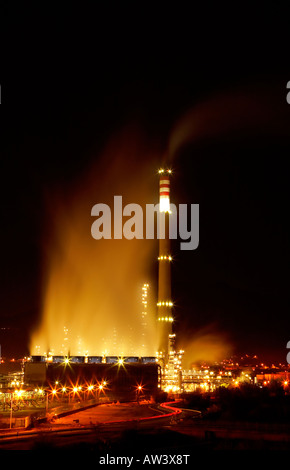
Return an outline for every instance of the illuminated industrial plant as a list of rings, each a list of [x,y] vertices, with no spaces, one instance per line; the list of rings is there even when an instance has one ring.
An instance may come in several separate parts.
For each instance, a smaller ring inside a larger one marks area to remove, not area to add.
[[[140,368],[149,371],[150,366],[157,379],[155,386],[164,390],[169,387],[171,391],[180,391],[182,387],[182,363],[183,351],[176,351],[175,344],[175,335],[173,331],[174,317],[173,313],[174,303],[171,296],[171,266],[174,259],[171,252],[169,229],[171,211],[170,200],[170,181],[172,174],[172,169],[159,169],[159,200],[160,222],[159,227],[158,282],[157,314],[155,318],[155,330],[159,342],[155,356],[148,356],[148,345],[152,339],[151,335],[152,322],[149,316],[149,283],[144,283],[141,289],[141,304],[139,322],[140,327],[137,332],[128,326],[126,339],[127,347],[125,356],[123,342],[124,338],[119,335],[115,324],[112,325],[110,339],[113,347],[100,349],[98,344],[95,346],[100,355],[91,355],[87,349],[82,337],[78,335],[74,338],[67,326],[63,326],[61,346],[57,355],[53,348],[47,351],[41,351],[39,347],[36,348],[37,355],[32,357],[32,364],[27,365],[26,376],[32,378],[35,370],[42,371],[43,381],[55,375],[58,364],[63,364],[64,368],[63,372],[64,376],[68,375],[71,368],[78,368],[82,371],[86,370],[88,374],[92,374],[110,364],[118,366],[114,369],[130,368],[134,374],[134,364]],[[132,342],[133,335],[140,338],[138,351],[128,346]],[[70,355],[71,347],[76,352]],[[110,355],[109,350],[113,351],[114,356]],[[44,368],[45,363],[50,366]],[[43,368],[39,367],[42,362]]]

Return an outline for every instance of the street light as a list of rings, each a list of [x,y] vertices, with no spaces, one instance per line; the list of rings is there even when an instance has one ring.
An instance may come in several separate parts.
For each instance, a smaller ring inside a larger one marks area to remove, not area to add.
[[[104,387],[103,384],[99,384],[101,385],[98,385],[97,390],[97,402],[99,402],[99,400],[100,394]]]
[[[140,396],[141,390],[142,392],[143,387],[142,385],[138,385],[136,388],[136,392],[137,396],[136,399],[137,397],[137,403],[139,403]]]

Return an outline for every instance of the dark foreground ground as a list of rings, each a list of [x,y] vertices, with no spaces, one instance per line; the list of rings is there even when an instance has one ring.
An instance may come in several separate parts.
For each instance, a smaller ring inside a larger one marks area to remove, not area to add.
[[[264,458],[268,453],[287,456],[290,449],[290,426],[287,422],[273,423],[212,419],[212,412],[203,415],[184,408],[188,403],[175,403],[174,407],[182,407],[182,412],[178,414],[172,414],[156,405],[132,403],[128,404],[100,405],[83,410],[46,422],[39,423],[32,429],[17,434],[14,432],[0,435],[0,450],[34,450],[41,452],[42,457],[50,458],[51,451],[94,452],[94,461],[99,464],[105,463],[109,465],[117,463],[128,467],[129,461],[114,462],[113,457],[133,458],[136,466],[152,465],[154,460],[160,458],[159,464],[170,465],[193,465],[198,455],[202,455],[207,459],[213,454],[230,456],[231,452],[242,451],[243,455],[256,454]]]

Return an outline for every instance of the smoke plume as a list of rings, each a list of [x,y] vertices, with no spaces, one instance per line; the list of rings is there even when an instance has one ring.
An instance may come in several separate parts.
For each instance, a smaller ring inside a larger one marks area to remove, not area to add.
[[[31,338],[30,354],[43,354],[49,351],[56,355],[70,354],[79,355],[155,355],[157,342],[155,331],[154,307],[155,303],[149,290],[149,305],[146,324],[141,322],[141,291],[143,283],[152,283],[150,279],[155,247],[155,240],[129,240],[123,239],[95,240],[91,235],[91,226],[95,218],[91,216],[91,208],[98,203],[108,204],[113,214],[114,195],[123,195],[123,206],[129,203],[139,203],[145,210],[145,204],[156,202],[157,182],[154,176],[155,166],[153,162],[155,157],[145,144],[141,136],[127,129],[115,137],[107,146],[102,155],[79,179],[77,183],[49,196],[46,226],[44,236],[44,246],[43,307],[40,321]]]
[[[169,155],[174,159],[184,147],[190,143],[223,139],[229,140],[247,136],[266,137],[272,136],[289,137],[289,115],[286,103],[286,92],[284,92],[280,82],[267,84],[255,83],[250,86],[242,85],[232,89],[217,93],[198,103],[182,115],[176,122],[172,129],[169,141]]]
[[[192,337],[182,338],[180,341],[184,350],[185,350],[183,362],[183,367],[186,369],[190,369],[192,365],[204,362],[208,364],[212,364],[230,356],[233,351],[233,347],[226,335],[221,332],[216,330],[212,325],[207,325],[207,326],[192,334]]]

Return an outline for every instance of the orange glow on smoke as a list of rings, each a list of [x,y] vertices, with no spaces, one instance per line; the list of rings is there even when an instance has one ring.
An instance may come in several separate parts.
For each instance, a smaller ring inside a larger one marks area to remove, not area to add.
[[[154,258],[155,240],[94,240],[91,235],[91,225],[95,219],[91,215],[91,208],[98,203],[105,203],[111,207],[113,228],[113,207],[114,195],[123,195],[123,206],[132,202],[139,204],[145,209],[145,203],[158,203],[158,182],[154,174],[157,157],[152,164],[152,155],[147,154],[146,147],[142,139],[133,135],[128,131],[119,136],[109,144],[98,164],[91,167],[73,188],[65,188],[49,197],[48,220],[44,243],[46,249],[44,278],[43,307],[39,325],[32,334],[30,349],[32,355],[50,353],[57,355],[116,355],[120,356],[133,355],[155,355],[158,342],[156,336],[154,302],[152,298],[152,313],[148,307],[146,344],[142,347],[142,320],[141,287],[148,278]]]

